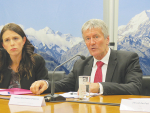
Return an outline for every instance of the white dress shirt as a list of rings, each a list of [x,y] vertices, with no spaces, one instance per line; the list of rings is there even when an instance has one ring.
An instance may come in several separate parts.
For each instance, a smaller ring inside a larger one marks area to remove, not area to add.
[[[91,74],[91,83],[95,83],[94,82],[95,75],[97,68],[96,62],[98,61],[102,61],[104,64],[102,67],[102,82],[105,82],[106,75],[108,64],[110,53],[111,52],[110,47],[106,55],[100,60],[98,60],[94,58],[94,60]],[[99,83],[100,87],[100,94],[103,94],[103,87],[101,83]]]

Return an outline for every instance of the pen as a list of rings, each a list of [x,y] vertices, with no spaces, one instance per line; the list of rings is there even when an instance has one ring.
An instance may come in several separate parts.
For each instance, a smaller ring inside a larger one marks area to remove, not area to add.
[[[72,95],[77,95],[77,92],[69,92],[71,96]]]
[[[7,97],[0,97],[0,99],[4,99],[9,100],[11,98]]]

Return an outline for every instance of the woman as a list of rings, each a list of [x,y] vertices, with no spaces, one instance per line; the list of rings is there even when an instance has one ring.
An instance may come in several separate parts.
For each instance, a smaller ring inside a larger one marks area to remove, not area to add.
[[[48,81],[47,83],[48,77],[48,72],[45,66],[45,62],[43,58],[39,55],[34,53],[34,47],[27,38],[24,32],[21,28],[21,27],[16,24],[12,23],[8,23],[10,24],[5,25],[1,31],[0,36],[0,49],[1,47],[0,54],[0,88],[18,88],[29,89],[35,94],[39,94],[46,90],[48,87]]]

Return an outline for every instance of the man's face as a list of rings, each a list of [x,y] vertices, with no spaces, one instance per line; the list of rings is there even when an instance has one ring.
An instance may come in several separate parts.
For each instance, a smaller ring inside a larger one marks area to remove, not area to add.
[[[107,53],[109,49],[108,45],[109,43],[109,35],[105,40],[104,35],[101,30],[100,28],[92,28],[92,29],[83,31],[83,37],[87,47],[91,55],[95,57],[97,60],[101,60]]]

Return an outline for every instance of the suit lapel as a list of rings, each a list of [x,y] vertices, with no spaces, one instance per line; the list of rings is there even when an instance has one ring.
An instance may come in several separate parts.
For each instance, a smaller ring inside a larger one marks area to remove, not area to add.
[[[93,60],[93,56],[87,63],[87,65],[85,65],[84,71],[84,75],[92,76],[91,75],[92,69],[94,58]]]
[[[111,51],[108,65],[107,70],[106,76],[106,80],[104,81],[108,82],[111,82],[115,68],[116,68],[117,62],[116,51],[111,49]]]
[[[84,68],[80,69],[81,72],[79,72],[79,75],[77,75],[76,83],[75,90],[76,91],[78,91],[79,85],[79,81],[78,76],[81,76],[83,75],[84,77],[84,75],[91,76],[91,74],[94,58],[93,60],[93,56],[91,56],[87,58],[82,65],[84,66],[80,66]]]

